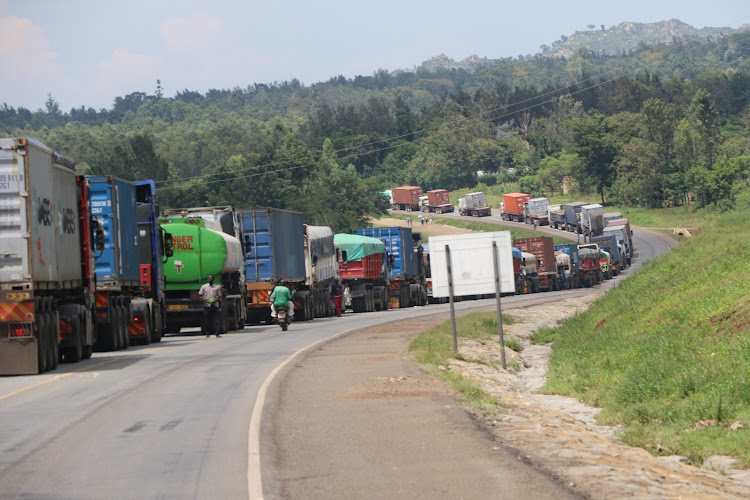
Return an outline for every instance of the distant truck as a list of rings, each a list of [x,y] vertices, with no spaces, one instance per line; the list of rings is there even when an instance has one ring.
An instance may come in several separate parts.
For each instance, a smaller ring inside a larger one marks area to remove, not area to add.
[[[512,256],[514,277],[515,295],[524,294],[528,294],[537,291],[539,287],[536,263],[536,259],[533,254],[525,253],[516,247],[512,247]]]
[[[393,201],[392,206],[393,210],[416,211],[420,211],[420,199],[423,195],[423,190],[421,187],[413,186],[403,186],[392,189],[392,197]]]
[[[603,222],[603,216],[604,212],[601,204],[589,204],[581,207],[580,212],[580,223],[584,233],[588,236],[599,235],[604,227]]]
[[[486,196],[484,192],[475,192],[466,194],[465,197],[458,200],[458,206],[459,214],[463,216],[468,216],[479,217],[491,215],[491,208],[487,202]]]
[[[565,229],[565,212],[562,205],[550,205],[548,208],[548,218],[550,227],[557,229]]]
[[[578,247],[576,244],[559,244],[554,246],[556,254],[556,258],[558,269],[558,275],[564,277],[561,289],[571,289],[580,288],[580,263]],[[568,258],[560,258],[563,256]]]
[[[535,198],[527,201],[524,205],[524,219],[527,224],[548,225],[549,223],[549,213],[548,215],[549,202],[549,198]]]
[[[519,222],[523,222],[525,218],[525,212],[524,207],[531,197],[527,194],[521,193],[508,193],[503,195],[501,218],[504,220]]]
[[[584,206],[589,204],[585,202],[580,201],[569,203],[563,205],[565,229],[569,232],[575,232],[579,234],[583,234],[583,228],[581,224],[581,208]]]
[[[617,241],[617,237],[613,234],[609,234],[607,235],[602,235],[591,238],[591,243],[597,244],[600,248],[609,254],[611,258],[611,271],[613,276],[617,276],[625,267],[625,261],[624,246]]]
[[[353,312],[358,313],[385,310],[389,309],[389,285],[387,252],[385,243],[380,239],[361,235],[345,234],[334,234],[334,242],[339,270],[339,274],[344,285],[348,286]]]
[[[401,308],[415,306],[423,306],[427,304],[427,295],[423,253],[421,242],[421,233],[412,233],[411,228],[395,227],[374,227],[354,230],[355,234],[376,238],[384,242],[389,262],[390,308]]]
[[[275,285],[280,280],[286,281],[290,290],[296,290],[293,297],[295,321],[313,320],[315,308],[315,293],[311,294],[306,285],[307,271],[303,213],[267,207],[268,208],[242,209],[238,211],[239,228],[244,254],[244,272],[246,279],[246,301],[248,321],[254,324],[271,321],[270,296]]]
[[[247,318],[245,303],[245,277],[242,247],[239,237],[238,214],[230,205],[183,209],[173,209],[164,211],[160,220],[161,225],[172,235],[173,253],[165,265],[167,317],[166,332],[177,333],[183,327],[202,327],[203,305],[198,293],[201,286],[207,282],[208,275],[214,275],[216,284],[222,287],[221,309],[218,320],[220,333],[243,328]]]
[[[581,285],[587,288],[602,282],[602,275],[599,250],[590,248],[579,248],[580,273],[579,273]]]
[[[423,212],[445,213],[454,212],[454,206],[450,202],[448,190],[442,189],[438,189],[436,190],[427,191],[427,196],[422,196],[419,198],[420,208]]]
[[[623,266],[627,267],[631,265],[633,254],[633,249],[630,237],[629,238],[628,226],[624,225],[608,225],[603,231],[603,236],[607,237],[610,236],[614,236],[619,244],[623,246]]]
[[[94,254],[104,250],[104,233],[90,215],[90,192],[88,182],[83,176],[76,176],[75,164],[35,140],[28,138],[2,138],[0,142],[0,175],[3,179],[0,191],[0,236],[3,242],[3,254],[0,260],[0,375],[17,375],[42,373],[56,369],[61,353],[64,361],[74,362],[91,357],[96,338],[93,325],[96,276],[94,266]]]
[[[557,290],[557,269],[553,238],[544,236],[521,238],[513,240],[513,246],[518,248],[523,252],[531,253],[535,256],[538,268],[539,286],[541,291],[553,291]]]
[[[621,213],[619,212],[605,212],[603,216],[603,224],[605,228],[610,222],[616,220],[621,219],[623,218]]]

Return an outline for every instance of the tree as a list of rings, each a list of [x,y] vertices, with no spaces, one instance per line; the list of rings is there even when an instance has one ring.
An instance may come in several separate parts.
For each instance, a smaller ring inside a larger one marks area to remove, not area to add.
[[[612,143],[606,119],[603,115],[598,114],[589,119],[575,119],[568,122],[573,138],[575,146],[574,148],[581,161],[575,175],[577,181],[581,186],[592,185],[596,187],[597,192],[601,197],[602,206],[605,204],[604,190],[611,186],[615,177],[614,163],[616,150]]]

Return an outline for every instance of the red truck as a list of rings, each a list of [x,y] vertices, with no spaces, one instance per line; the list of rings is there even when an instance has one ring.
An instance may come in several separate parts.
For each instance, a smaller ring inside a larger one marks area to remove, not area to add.
[[[537,262],[540,291],[553,291],[557,290],[557,268],[553,238],[549,237],[540,236],[536,237],[521,238],[513,240],[513,246],[518,248],[523,252],[532,253],[536,258]]]
[[[421,187],[413,186],[403,186],[392,189],[392,195],[393,201],[392,208],[395,210],[416,211],[420,211],[420,199],[423,195],[423,190]]]
[[[389,281],[387,272],[386,251],[385,244],[379,239],[365,236],[348,234],[334,234],[334,243],[341,282],[349,288],[353,313],[385,310],[389,309]]]
[[[504,220],[523,222],[525,218],[525,212],[524,208],[526,203],[530,200],[530,195],[522,193],[508,193],[503,195],[502,209],[501,218]]]
[[[427,192],[427,196],[420,196],[420,207],[423,212],[436,212],[434,213],[454,212],[454,206],[450,202],[448,190],[443,189],[439,189],[435,190],[431,190]]]
[[[602,280],[602,275],[600,259],[600,254],[598,250],[589,248],[580,248],[579,251],[580,273],[580,281],[584,287],[590,287],[596,284],[601,284]]]

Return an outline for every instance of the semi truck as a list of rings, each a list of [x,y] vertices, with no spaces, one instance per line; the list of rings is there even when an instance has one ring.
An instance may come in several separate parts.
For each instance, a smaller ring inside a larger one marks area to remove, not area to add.
[[[487,202],[485,192],[475,192],[466,194],[465,197],[458,200],[458,206],[459,214],[463,216],[469,216],[478,217],[491,215],[491,209]]]
[[[557,267],[554,249],[554,243],[552,237],[541,236],[535,237],[521,238],[513,240],[513,246],[518,248],[523,252],[531,253],[536,257],[539,280],[539,286],[541,291],[553,291],[557,290]]]
[[[355,229],[354,234],[376,238],[384,242],[389,261],[390,308],[401,308],[415,306],[423,306],[427,304],[426,282],[421,241],[421,233],[412,233],[411,228],[395,227],[372,227],[374,228]]]
[[[315,293],[311,294],[307,284],[305,233],[302,213],[268,207],[265,208],[245,209],[239,211],[240,232],[244,250],[244,266],[247,283],[246,291],[247,315],[251,323],[270,322],[270,296],[274,286],[280,280],[287,281],[289,289],[295,291],[293,296],[295,320],[312,320],[315,312]]]
[[[549,202],[549,198],[535,198],[527,201],[524,205],[524,219],[527,224],[548,225],[549,223],[549,213],[548,215]]]
[[[160,223],[172,236],[173,255],[167,259],[164,269],[165,278],[166,325],[166,333],[177,333],[182,328],[203,326],[203,305],[198,294],[202,285],[206,283],[208,275],[213,275],[216,283],[222,286],[221,308],[218,321],[220,333],[242,328],[246,321],[245,290],[245,277],[242,248],[239,238],[239,226],[235,210],[229,206],[217,206],[183,209],[171,209],[163,212]]]
[[[617,237],[613,234],[609,234],[607,235],[602,235],[591,238],[591,243],[597,244],[599,247],[610,255],[611,262],[610,263],[612,275],[617,276],[625,267],[625,259],[624,246],[617,241]]]
[[[580,212],[580,224],[585,235],[589,236],[601,234],[601,230],[603,229],[603,216],[604,212],[601,204],[589,204],[581,207]]]
[[[349,287],[352,311],[356,313],[384,310],[389,309],[389,278],[386,245],[381,239],[360,235],[342,233],[334,235],[334,241],[339,269],[339,273],[343,284]]]
[[[429,190],[425,196],[421,196],[419,199],[420,209],[424,212],[445,213],[454,212],[454,206],[450,202],[448,190],[443,189]]]
[[[565,229],[569,232],[577,232],[578,234],[582,234],[583,230],[580,219],[581,207],[589,204],[586,202],[579,201],[563,204]]]
[[[421,187],[413,186],[403,186],[392,189],[392,197],[393,201],[392,208],[395,210],[416,211],[420,211],[420,199],[423,195],[423,190]]]
[[[293,300],[299,300],[299,305],[294,305],[304,310],[305,304],[302,293],[307,292],[312,300],[306,300],[308,307],[312,307],[313,311],[305,311],[305,316],[312,318],[322,318],[330,315],[330,309],[328,305],[331,294],[331,286],[339,276],[339,266],[337,260],[333,231],[327,226],[320,226],[304,225],[305,265],[306,275],[304,285],[297,289],[297,293]]]
[[[104,251],[104,233],[91,216],[89,183],[83,176],[76,176],[74,163],[31,138],[2,138],[0,142],[0,236],[3,251],[0,260],[0,375],[17,375],[42,373],[56,369],[61,354],[64,361],[73,362],[90,358],[97,338],[93,323],[96,279],[94,253]]]
[[[568,264],[566,268],[563,260],[563,273],[565,277],[566,285],[568,289],[580,288],[581,284],[580,266],[580,262],[578,245],[574,244],[558,244],[554,246],[554,248],[557,255],[561,253],[566,255],[568,258]],[[558,268],[558,273],[561,271]]]
[[[601,284],[602,280],[602,275],[600,261],[600,254],[598,250],[590,248],[579,248],[580,273],[579,273],[581,285],[588,288],[596,284]]]
[[[555,229],[565,229],[565,212],[562,205],[550,205],[548,208],[548,215],[549,225]]]
[[[528,294],[538,290],[539,287],[536,263],[536,259],[533,254],[525,253],[516,247],[512,247],[512,256],[514,276],[515,294]]]
[[[508,193],[503,195],[503,201],[501,205],[501,219],[509,221],[523,222],[525,218],[525,213],[524,208],[526,203],[529,201],[530,197],[528,194],[520,193]]]
[[[614,236],[617,242],[623,246],[624,251],[623,262],[625,267],[630,266],[634,250],[632,244],[627,225],[608,225],[603,231],[603,236]]]

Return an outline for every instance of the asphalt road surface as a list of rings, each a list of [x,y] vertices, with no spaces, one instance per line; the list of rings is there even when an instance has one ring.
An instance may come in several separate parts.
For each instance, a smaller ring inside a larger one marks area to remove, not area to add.
[[[97,353],[89,360],[73,365],[61,364],[56,371],[39,376],[0,377],[0,498],[247,498],[254,485],[252,478],[261,477],[256,464],[266,459],[249,427],[260,389],[277,367],[308,346],[352,331],[394,321],[445,313],[448,305],[432,305],[422,308],[401,309],[295,323],[283,334],[278,326],[252,326],[219,338],[205,339],[199,336],[168,336],[160,343],[113,353]],[[636,244],[643,256],[661,253],[667,249],[657,238],[636,233]],[[551,299],[550,293],[506,298],[507,302]],[[491,301],[458,302],[458,310],[489,305]],[[575,290],[554,293],[582,293]]]

